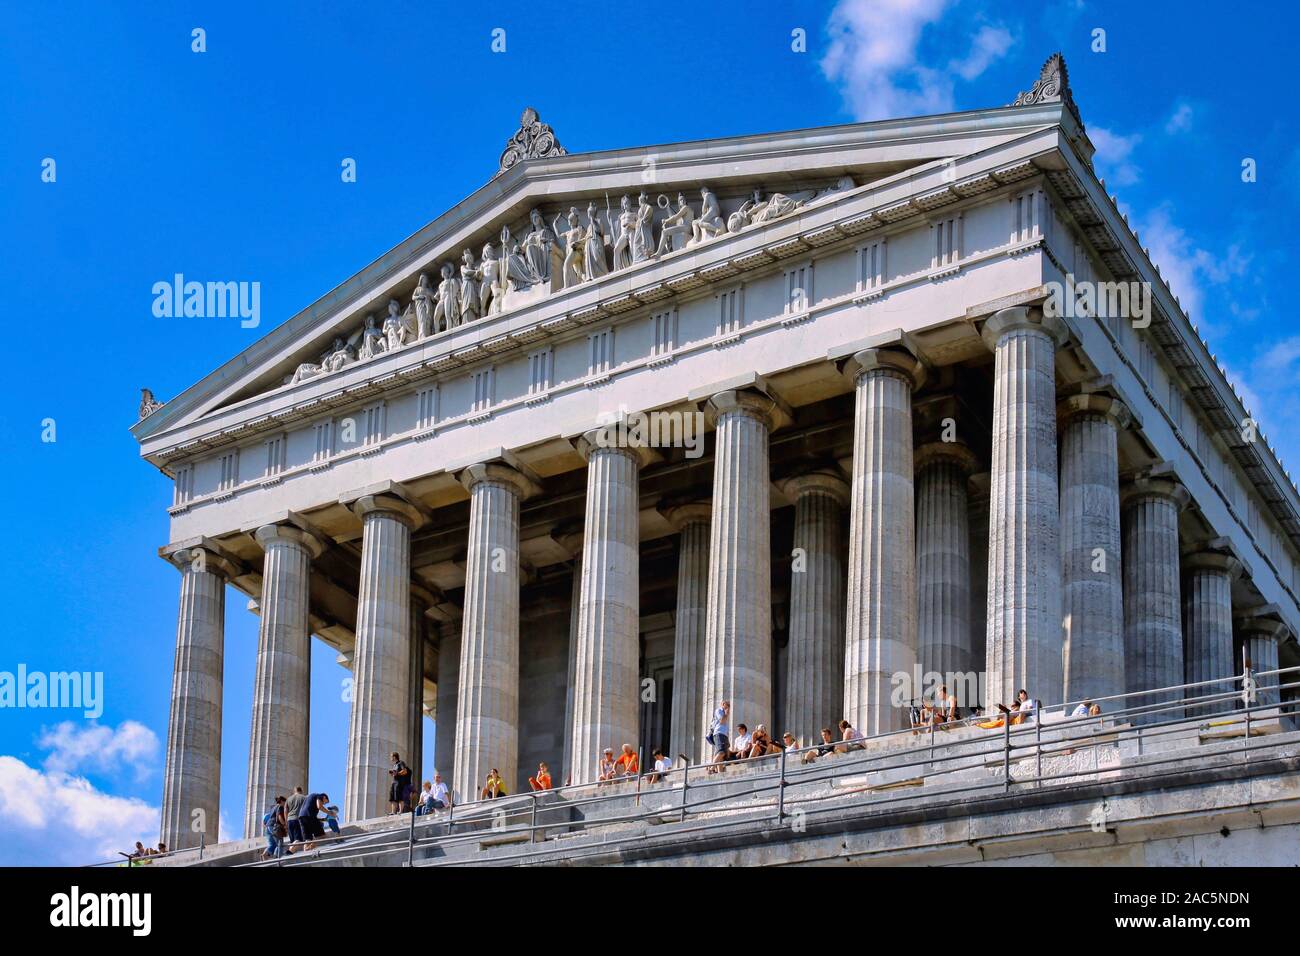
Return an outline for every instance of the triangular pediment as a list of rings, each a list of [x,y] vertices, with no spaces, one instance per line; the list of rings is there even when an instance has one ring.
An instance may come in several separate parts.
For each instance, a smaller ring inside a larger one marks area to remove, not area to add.
[[[180,433],[205,420],[228,422],[246,405],[254,417],[258,398],[274,392],[316,394],[329,377],[397,352],[436,343],[451,317],[463,329],[555,300],[557,309],[577,290],[623,295],[640,270],[675,259],[701,261],[741,237],[772,229],[884,184],[904,181],[921,170],[994,149],[1062,122],[1060,104],[1037,105],[598,152],[527,157],[504,169],[460,203],[196,384],[144,418],[132,430],[141,442],[174,432]],[[574,243],[585,253],[576,265],[568,254]],[[444,266],[457,294],[445,295]]]

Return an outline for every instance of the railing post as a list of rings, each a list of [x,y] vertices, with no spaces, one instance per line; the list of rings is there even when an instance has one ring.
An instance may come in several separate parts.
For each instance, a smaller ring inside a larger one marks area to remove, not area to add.
[[[933,717],[931,718],[929,729],[929,757],[931,764],[934,759],[935,735],[935,723]]]
[[[785,792],[786,782],[786,750],[783,748],[781,752],[779,785],[778,790],[778,806],[777,821],[778,825],[783,821],[784,815]]]
[[[1041,723],[1042,709],[1040,706],[1035,714],[1036,746],[1035,744],[1036,758],[1036,768],[1035,781],[1038,786],[1041,786],[1042,769],[1041,758]]]
[[[410,823],[408,841],[408,852],[407,867],[413,867],[413,859],[415,836],[415,830],[416,812],[414,806],[410,812]]]
[[[532,792],[530,832],[530,844],[536,842],[537,812],[537,808],[538,796],[537,792]]]
[[[690,766],[689,761],[684,761],[683,766],[683,778],[681,808],[681,822],[685,822],[686,818],[688,800],[689,776],[689,770]]]
[[[1004,777],[1004,791],[1009,792],[1011,783],[1010,770],[1010,736],[1011,716],[1009,712],[1004,715],[1004,759],[1003,763]]]
[[[201,831],[200,834],[200,841],[198,849],[198,860],[202,861],[204,855],[205,843],[205,833]]]
[[[447,831],[446,835],[449,837],[452,833],[455,804],[454,798],[449,789],[448,800],[449,798],[449,803],[447,819]]]

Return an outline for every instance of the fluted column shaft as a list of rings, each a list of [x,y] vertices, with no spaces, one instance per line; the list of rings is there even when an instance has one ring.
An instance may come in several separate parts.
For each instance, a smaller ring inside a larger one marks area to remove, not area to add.
[[[262,816],[278,796],[291,794],[295,786],[309,787],[310,660],[309,591],[311,561],[322,552],[322,544],[314,536],[294,527],[268,525],[258,529],[255,536],[264,551],[258,649],[254,687],[244,825],[245,839],[262,834]]]
[[[1280,703],[1279,686],[1283,681],[1290,682],[1295,678],[1290,676],[1271,673],[1279,668],[1279,643],[1288,636],[1289,630],[1280,619],[1266,612],[1276,612],[1276,606],[1270,605],[1250,612],[1238,619],[1237,624],[1256,690],[1254,706],[1272,706]]]
[[[582,583],[582,552],[578,551],[574,556],[571,594],[569,638],[568,642],[564,746],[562,766],[565,781],[574,781],[573,748],[574,708],[578,646],[579,611],[581,603]]]
[[[707,411],[716,425],[716,436],[711,533],[712,558],[709,571],[702,725],[707,727],[714,709],[725,699],[731,702],[731,732],[738,723],[756,724],[772,720],[772,680],[770,550],[769,435],[773,402],[766,395],[748,389],[718,393],[709,401]]]
[[[672,756],[684,754],[694,763],[706,758],[704,738],[705,726],[700,723],[706,706],[703,698],[709,571],[710,509],[708,505],[687,505],[670,512],[670,519],[680,531],[676,601],[673,675],[673,705],[671,718]]]
[[[353,693],[346,772],[345,819],[353,822],[386,814],[389,802],[391,753],[396,752],[409,762],[411,752],[409,706],[411,621],[410,612],[410,535],[421,519],[418,511],[400,500],[386,496],[368,496],[359,500],[353,508],[364,521],[355,646],[353,656]]]
[[[1046,704],[1062,700],[1064,681],[1061,620],[1061,566],[1054,360],[1056,349],[1067,335],[1060,320],[1023,306],[999,311],[986,324],[983,335],[995,354],[995,371],[991,473],[987,651],[987,705],[1012,701],[1021,688]]]
[[[1062,621],[1064,640],[1064,697],[1071,701],[1122,694],[1126,690],[1125,673],[1120,504],[1118,481],[1118,429],[1127,425],[1130,415],[1123,404],[1102,394],[1076,395],[1061,403],[1061,501]]]
[[[1181,614],[1178,513],[1188,502],[1187,492],[1175,481],[1141,478],[1124,492],[1123,507],[1124,652],[1126,663],[1126,692],[1132,694],[1153,688],[1174,686],[1183,682],[1184,656]],[[1129,707],[1155,706],[1172,698],[1169,694],[1128,698]],[[1134,722],[1148,723],[1170,718],[1171,714],[1138,715]]]
[[[817,472],[788,479],[782,487],[786,495],[795,499],[795,510],[786,673],[785,724],[774,731],[791,731],[802,744],[813,743],[820,727],[833,725],[839,718],[843,701],[845,610],[845,568],[842,555],[844,510],[848,502],[848,486],[840,477],[829,473]]]
[[[1234,557],[1215,552],[1199,552],[1187,556],[1184,561],[1183,616],[1186,655],[1185,666],[1185,682],[1219,681],[1199,688],[1188,688],[1186,696],[1203,696],[1227,693],[1235,686],[1224,678],[1234,677],[1233,643],[1232,584],[1241,567]],[[1233,708],[1231,700],[1188,708],[1188,715],[1214,713]]]
[[[860,731],[872,735],[906,727],[908,697],[919,695],[919,687],[895,700],[895,676],[910,682],[917,659],[915,508],[911,397],[921,369],[913,356],[900,350],[873,349],[857,353],[846,370],[855,381],[853,472],[850,499],[849,560],[843,706],[844,716]]]
[[[638,746],[639,689],[639,577],[638,478],[640,461],[637,449],[598,445],[594,433],[578,443],[588,463],[588,472],[573,715],[572,782],[585,783],[596,780],[601,753],[605,747]]]
[[[973,670],[971,638],[971,579],[969,503],[967,481],[976,461],[968,448],[955,442],[935,442],[921,447],[916,454],[916,543],[919,663],[922,674],[938,674],[951,691],[958,695],[961,708],[973,706],[972,691],[978,686],[968,678]]]
[[[223,672],[225,585],[234,572],[232,566],[209,550],[197,548],[177,551],[169,556],[182,572],[163,793],[160,839],[172,850],[198,846],[201,838],[208,845],[218,842]]]
[[[488,463],[468,468],[460,479],[470,490],[471,502],[458,693],[454,784],[464,799],[476,799],[490,770],[498,769],[512,793],[519,788],[513,777],[517,766],[518,740],[520,627],[519,622],[520,578],[519,543],[520,502],[528,486],[527,479],[509,466]]]

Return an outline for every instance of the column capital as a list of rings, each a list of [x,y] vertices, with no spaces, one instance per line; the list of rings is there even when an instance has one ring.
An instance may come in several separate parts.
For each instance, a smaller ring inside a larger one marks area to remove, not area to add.
[[[722,417],[729,414],[740,414],[757,420],[770,430],[776,429],[791,419],[780,399],[766,390],[754,386],[722,390],[713,394],[703,402],[703,410],[709,423],[715,426]]]
[[[470,464],[457,471],[455,477],[466,489],[472,492],[477,485],[484,483],[500,484],[508,487],[522,500],[540,493],[541,487],[534,477],[502,460],[495,460]]]
[[[1148,498],[1158,498],[1170,500],[1180,512],[1190,504],[1190,495],[1185,487],[1174,477],[1157,477],[1139,476],[1121,490],[1121,503],[1124,508],[1136,501]]]
[[[1132,415],[1126,404],[1114,397],[1099,393],[1087,393],[1069,396],[1058,402],[1057,409],[1058,418],[1063,424],[1079,418],[1097,417],[1107,419],[1118,431],[1127,428],[1132,422]]]
[[[1182,551],[1182,566],[1185,571],[1210,570],[1226,573],[1234,580],[1240,577],[1246,569],[1229,540],[1221,537],[1194,543]]]
[[[1251,608],[1234,617],[1234,623],[1239,631],[1254,637],[1268,639],[1281,643],[1290,635],[1290,629],[1281,616],[1280,608],[1275,604],[1267,604]]]
[[[645,436],[638,433],[636,429],[629,429],[623,419],[587,431],[571,441],[574,447],[586,462],[595,454],[605,452],[620,453],[632,458],[642,467],[660,459],[660,454],[645,444]]]
[[[1055,346],[1060,347],[1069,339],[1069,329],[1059,317],[1047,315],[1041,307],[1017,306],[998,311],[986,321],[981,333],[986,345],[992,350],[996,350],[998,342],[1005,336],[1015,331],[1028,330],[1039,332],[1047,335],[1053,339]]]
[[[570,558],[577,558],[583,550],[585,539],[585,532],[582,524],[572,523],[566,523],[552,529],[549,536],[557,545],[567,553]]]
[[[679,533],[688,525],[692,523],[711,523],[712,506],[710,501],[694,501],[692,502],[661,503],[657,510],[668,521],[675,531]]]
[[[866,375],[873,373],[896,374],[906,379],[914,390],[919,389],[925,382],[927,375],[927,367],[903,342],[894,345],[866,348],[854,353],[845,360],[841,370],[855,385]]]
[[[848,507],[850,502],[850,486],[840,475],[828,470],[815,470],[783,479],[778,484],[782,492],[789,498],[796,500],[806,494],[819,493],[834,498],[841,507]]]
[[[425,516],[418,507],[395,495],[383,494],[361,495],[351,503],[351,509],[356,516],[364,521],[371,514],[383,514],[400,520],[412,531],[419,529],[425,522]]]
[[[268,523],[258,527],[253,535],[255,539],[264,551],[278,543],[290,543],[300,546],[314,559],[320,556],[326,546],[326,542],[319,536],[296,526],[284,523]]]
[[[244,566],[223,547],[215,541],[206,537],[195,537],[166,545],[158,550],[158,555],[181,571],[191,570],[217,574],[229,582],[244,573]]]
[[[915,449],[913,456],[915,473],[919,474],[928,467],[938,462],[951,462],[961,467],[967,477],[975,473],[979,466],[978,459],[965,443],[936,441],[924,444]]]

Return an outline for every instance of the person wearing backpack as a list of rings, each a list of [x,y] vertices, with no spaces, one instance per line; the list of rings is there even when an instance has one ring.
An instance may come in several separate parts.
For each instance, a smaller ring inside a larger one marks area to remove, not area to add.
[[[283,841],[287,834],[285,815],[286,797],[277,795],[275,803],[264,815],[262,819],[265,834],[268,841],[267,848],[262,852],[261,859],[266,860],[283,856]]]

